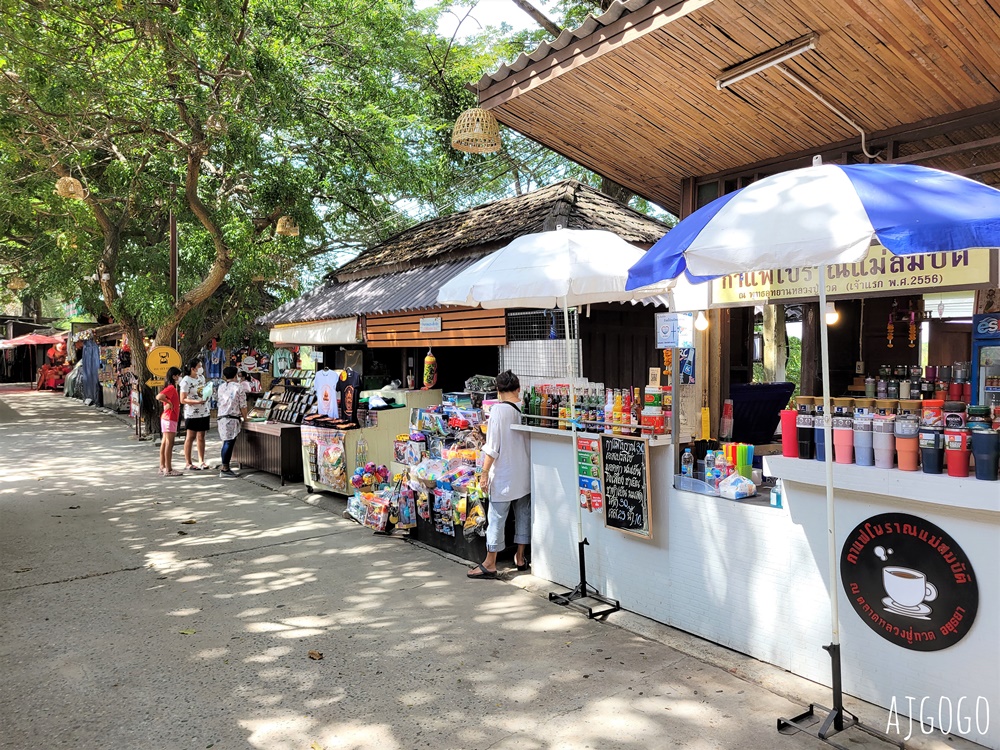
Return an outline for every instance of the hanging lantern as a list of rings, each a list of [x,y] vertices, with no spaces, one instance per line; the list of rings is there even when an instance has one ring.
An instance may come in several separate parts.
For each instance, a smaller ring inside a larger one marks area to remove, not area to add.
[[[206,120],[206,128],[210,131],[216,134],[225,134],[228,129],[228,125],[224,116],[220,114],[211,114]]]
[[[10,280],[7,285],[9,290],[16,291],[23,291],[27,286],[27,282],[22,278],[18,276],[13,276]]]
[[[491,153],[501,150],[501,144],[498,121],[489,111],[480,108],[472,108],[461,113],[457,119],[453,130],[451,143],[453,148],[470,153]]]
[[[80,181],[75,178],[68,176],[62,176],[56,182],[56,194],[61,197],[79,200],[83,200],[85,196],[85,191]]]
[[[276,231],[277,234],[287,236],[299,236],[299,228],[294,219],[290,216],[285,215],[280,217],[277,222]]]

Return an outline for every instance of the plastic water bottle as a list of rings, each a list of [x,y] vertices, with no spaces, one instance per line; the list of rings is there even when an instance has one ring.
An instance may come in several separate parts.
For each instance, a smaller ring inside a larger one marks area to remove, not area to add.
[[[686,448],[681,460],[681,472],[683,476],[689,477],[693,477],[695,460],[690,448]]]
[[[706,481],[708,481],[712,474],[715,464],[715,456],[713,450],[708,450],[704,459]]]

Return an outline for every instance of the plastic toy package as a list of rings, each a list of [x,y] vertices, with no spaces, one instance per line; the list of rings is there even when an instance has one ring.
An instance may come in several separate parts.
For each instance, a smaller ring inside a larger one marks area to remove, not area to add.
[[[427,521],[431,520],[431,504],[430,499],[431,495],[426,488],[413,490],[415,497],[417,512],[420,519]]]
[[[463,527],[463,533],[466,538],[471,540],[477,536],[485,536],[487,521],[485,511],[481,502],[481,495],[477,489],[472,489],[469,493],[466,505],[466,515]]]

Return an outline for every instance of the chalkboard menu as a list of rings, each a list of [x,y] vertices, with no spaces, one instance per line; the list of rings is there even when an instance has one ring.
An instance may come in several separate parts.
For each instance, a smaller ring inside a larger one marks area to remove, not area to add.
[[[609,527],[647,538],[652,538],[648,482],[649,470],[648,439],[601,434],[601,452],[603,472],[605,525]]]

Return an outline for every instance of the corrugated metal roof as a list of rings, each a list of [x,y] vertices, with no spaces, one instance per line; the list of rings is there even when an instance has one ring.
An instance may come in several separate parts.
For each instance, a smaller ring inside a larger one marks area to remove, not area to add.
[[[657,0],[614,0],[606,12],[598,16],[589,15],[581,25],[574,29],[564,29],[556,39],[542,42],[537,48],[527,54],[521,53],[516,60],[508,64],[502,64],[495,72],[484,74],[477,84],[477,90],[483,90],[536,62],[583,39],[623,18]]]
[[[479,256],[454,262],[414,268],[396,273],[344,282],[329,281],[311,290],[300,298],[291,301],[257,320],[258,324],[271,326],[281,324],[325,320],[357,315],[376,314],[437,307],[437,292],[442,285],[477,261]]]

